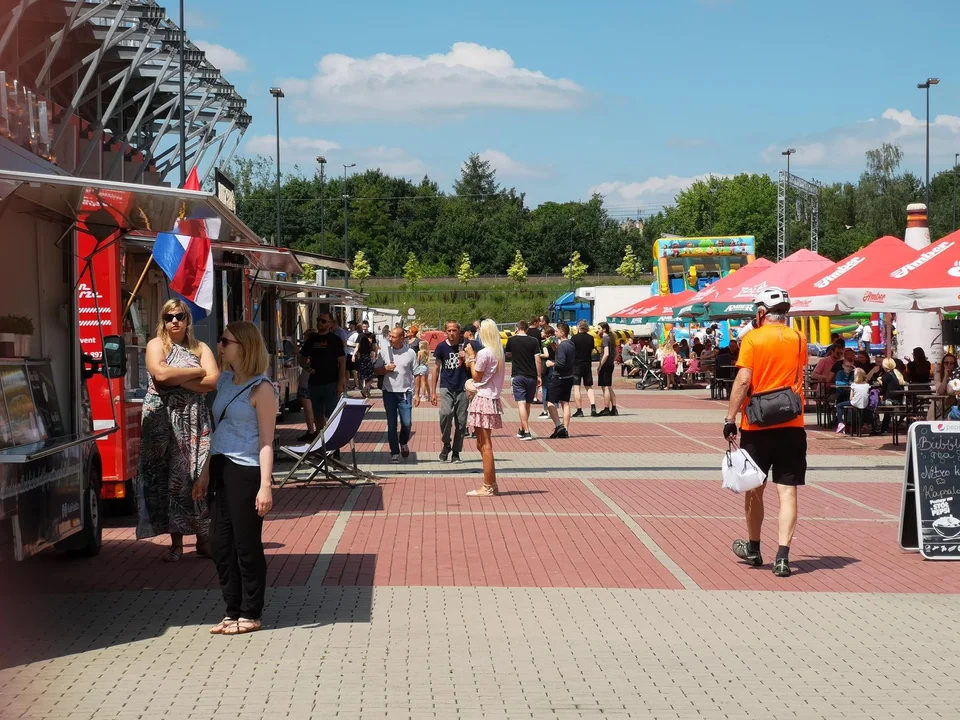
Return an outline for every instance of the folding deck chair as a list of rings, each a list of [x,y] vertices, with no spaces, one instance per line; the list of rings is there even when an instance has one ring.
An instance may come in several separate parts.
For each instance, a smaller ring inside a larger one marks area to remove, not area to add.
[[[278,487],[282,487],[291,480],[308,484],[314,481],[320,473],[324,476],[318,482],[332,480],[348,487],[355,487],[350,481],[376,481],[375,474],[359,469],[356,462],[355,437],[370,406],[365,399],[353,399],[343,395],[325,425],[312,442],[298,445],[281,446],[280,451],[295,459],[295,465],[280,482]],[[352,467],[338,459],[333,457],[333,453],[348,445],[352,455]],[[314,470],[306,479],[295,479],[295,474],[304,463]]]

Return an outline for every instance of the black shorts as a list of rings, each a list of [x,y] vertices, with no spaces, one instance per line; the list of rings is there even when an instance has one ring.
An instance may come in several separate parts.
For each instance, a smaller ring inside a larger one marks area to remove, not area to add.
[[[792,486],[801,486],[805,484],[805,475],[807,467],[807,445],[805,428],[787,427],[765,430],[742,430],[740,446],[753,458],[760,470],[769,476],[772,468],[772,481],[776,484]]]
[[[574,386],[578,386],[582,384],[585,387],[589,388],[593,386],[592,363],[577,363],[574,367],[574,371],[573,382]]]
[[[572,389],[574,385],[574,377],[560,377],[555,374],[550,379],[547,391],[547,401],[557,406],[562,402],[569,402],[571,398]]]
[[[611,387],[613,384],[613,379],[614,363],[610,362],[606,366],[602,366],[598,369],[597,378],[597,383],[599,387]]]
[[[345,358],[345,369],[348,374],[352,372],[356,369],[355,363],[351,355],[347,354]]]

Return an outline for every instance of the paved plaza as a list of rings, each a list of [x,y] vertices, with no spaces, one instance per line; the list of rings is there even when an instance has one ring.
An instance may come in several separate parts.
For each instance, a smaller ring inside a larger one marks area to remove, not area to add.
[[[411,459],[398,466],[386,463],[384,414],[378,399],[359,437],[359,460],[382,479],[356,488],[284,487],[265,526],[270,588],[263,632],[223,638],[206,633],[222,613],[214,566],[188,549],[181,563],[162,563],[162,543],[135,542],[132,518],[111,518],[100,557],[75,562],[51,552],[8,571],[0,591],[0,718],[457,718],[958,718],[959,635],[960,577],[954,564],[928,561],[899,549],[897,539],[903,452],[886,437],[840,437],[810,425],[808,486],[800,492],[800,516],[789,579],[774,578],[769,567],[776,550],[776,493],[768,489],[763,568],[747,568],[731,554],[730,542],[743,534],[742,499],[720,488],[721,426],[726,404],[710,400],[707,390],[637,392],[620,380],[620,417],[575,419],[570,440],[518,441],[516,404],[508,400],[504,429],[494,435],[501,497],[471,500],[464,493],[481,483],[479,456],[471,445],[460,465],[441,463],[437,410],[429,405],[416,409]],[[533,420],[534,435],[545,439],[552,428],[547,420]],[[291,423],[280,430],[287,442],[304,430]]]

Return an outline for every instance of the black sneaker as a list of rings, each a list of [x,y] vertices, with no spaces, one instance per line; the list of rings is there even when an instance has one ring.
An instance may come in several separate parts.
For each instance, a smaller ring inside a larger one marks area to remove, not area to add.
[[[534,440],[534,438],[530,432],[522,432],[520,436],[519,437],[518,435],[519,439],[526,441],[530,441]]]
[[[742,539],[738,539],[733,542],[732,547],[734,553],[748,564],[759,568],[763,563],[761,555],[759,551],[752,553],[749,550],[749,546],[748,541]]]
[[[461,463],[461,458],[459,453],[453,453],[451,459],[451,463],[457,463],[457,464]]]
[[[775,560],[773,567],[773,574],[777,577],[790,577],[791,571],[787,560],[782,558]]]
[[[584,417],[584,414],[582,409],[578,408],[573,414],[572,417]]]
[[[316,433],[307,432],[295,438],[299,442],[307,442],[311,441],[316,438]]]
[[[538,418],[547,418],[549,417],[549,413],[546,411],[542,411],[538,416]]]
[[[521,428],[517,430],[516,434],[516,438],[521,439],[523,439],[525,432]]]
[[[592,410],[591,413],[591,417],[597,417],[601,415],[601,413],[595,410]]]
[[[610,410],[609,415],[612,416],[619,416],[618,408],[614,407],[613,406]]]
[[[444,447],[439,455],[439,460],[443,462],[447,461],[449,457],[452,449],[448,447]]]
[[[568,430],[562,425],[557,432],[556,437],[558,439],[568,439],[569,435]]]
[[[609,416],[612,414],[609,409],[605,408],[594,415],[597,417],[604,417]]]
[[[557,425],[551,435],[550,434],[549,439],[555,439],[559,436],[560,431],[563,427],[562,425]]]

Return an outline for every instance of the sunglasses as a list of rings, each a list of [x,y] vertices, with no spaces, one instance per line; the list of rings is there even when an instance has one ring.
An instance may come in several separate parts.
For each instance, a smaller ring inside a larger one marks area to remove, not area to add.
[[[228,338],[224,336],[220,336],[218,339],[218,344],[225,346],[232,343],[239,344],[239,341]]]
[[[165,323],[170,323],[174,321],[181,322],[187,318],[186,314],[181,312],[182,313],[168,313],[163,316]]]

